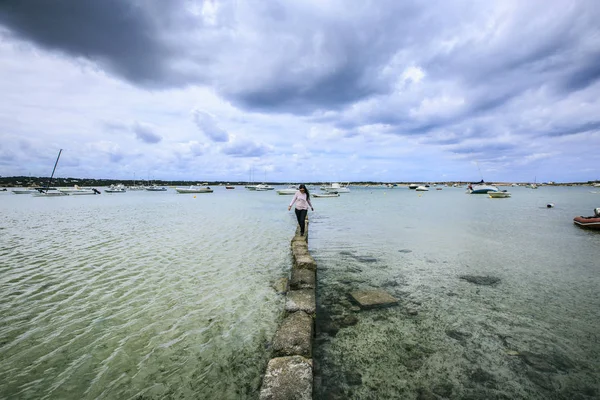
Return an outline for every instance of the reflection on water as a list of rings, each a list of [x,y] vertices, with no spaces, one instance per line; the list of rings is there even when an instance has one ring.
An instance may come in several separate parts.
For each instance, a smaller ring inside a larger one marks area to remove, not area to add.
[[[590,399],[600,397],[600,263],[600,233],[579,230],[572,222],[573,216],[589,213],[597,204],[597,198],[580,188],[544,188],[534,191],[514,187],[511,199],[490,199],[485,196],[465,195],[462,190],[449,188],[420,195],[407,189],[355,190],[336,204],[318,202],[320,212],[312,218],[310,247],[319,267],[317,334],[315,348],[315,397],[325,399],[413,398],[497,399]],[[362,311],[348,299],[348,293],[354,289],[383,289],[400,300],[400,306],[385,309]],[[548,202],[556,203],[556,209],[544,208]],[[478,281],[467,276],[496,278]]]
[[[0,398],[120,399],[133,398],[256,398],[268,357],[268,346],[281,315],[282,301],[269,284],[289,272],[289,238],[294,230],[279,197],[242,191],[226,191],[222,188],[211,195],[188,196],[171,193],[132,192],[118,195],[79,196],[51,199],[3,194],[0,238]]]

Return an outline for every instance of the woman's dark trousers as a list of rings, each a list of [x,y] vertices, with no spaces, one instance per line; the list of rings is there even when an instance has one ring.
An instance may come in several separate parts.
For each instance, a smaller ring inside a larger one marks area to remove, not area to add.
[[[304,234],[305,226],[305,221],[307,214],[308,210],[303,210],[295,209],[295,211],[300,229],[300,233],[303,237]]]

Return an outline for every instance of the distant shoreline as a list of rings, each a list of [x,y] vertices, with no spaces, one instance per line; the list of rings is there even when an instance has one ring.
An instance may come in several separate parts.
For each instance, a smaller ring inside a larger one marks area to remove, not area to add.
[[[79,178],[60,178],[54,177],[52,183],[53,186],[65,187],[77,185],[83,187],[108,186],[121,183],[128,186],[135,185],[146,185],[155,184],[165,186],[179,186],[202,185],[218,186],[229,185],[242,186],[250,183],[246,181],[210,181],[202,180],[192,181],[170,180],[153,180],[150,182],[143,180],[103,179]],[[0,187],[45,187],[48,183],[50,177],[36,177],[14,176],[12,177],[0,177]],[[455,184],[462,186],[476,182],[468,181],[440,181],[436,182],[418,181],[401,182],[395,181],[384,182],[378,181],[357,181],[348,183],[354,186],[374,186],[389,185],[406,186],[412,184],[448,185],[450,186]],[[600,183],[600,181],[577,182],[561,182],[537,183],[538,186],[588,186]],[[514,184],[521,186],[533,183],[534,182],[486,182],[498,186],[510,186]],[[331,183],[331,181],[324,182],[304,182],[304,184],[318,186]],[[263,182],[270,185],[289,185],[291,182]]]

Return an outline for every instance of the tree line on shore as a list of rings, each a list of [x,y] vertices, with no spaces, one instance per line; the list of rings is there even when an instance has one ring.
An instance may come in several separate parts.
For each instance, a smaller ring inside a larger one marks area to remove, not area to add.
[[[163,180],[143,181],[135,180],[79,178],[68,178],[54,177],[52,181],[52,186],[65,187],[77,185],[84,187],[101,187],[119,184],[120,183],[129,186],[140,184],[144,185],[153,184],[164,186],[187,186],[201,184],[206,184],[215,186],[220,185],[245,185],[249,183],[245,181],[206,181],[200,180],[194,181],[172,180],[167,181]],[[13,176],[11,177],[0,177],[0,187],[44,187],[48,184],[50,177]],[[373,186],[385,184],[392,184],[407,185],[413,183],[423,183],[421,182],[390,182],[358,181],[349,183],[355,185]],[[586,182],[551,183],[556,186],[577,185],[591,185],[600,183],[600,181],[588,181]],[[469,181],[451,181],[449,182],[429,182],[439,184],[455,184],[464,185],[470,183]],[[328,184],[331,182],[303,182],[309,185],[319,185]],[[264,182],[272,185],[291,184],[283,182]],[[505,183],[507,186],[511,183]]]

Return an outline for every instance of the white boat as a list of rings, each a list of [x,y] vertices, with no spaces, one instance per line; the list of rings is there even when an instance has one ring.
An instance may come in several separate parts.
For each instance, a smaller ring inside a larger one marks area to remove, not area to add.
[[[274,187],[266,184],[259,184],[258,186],[257,184],[255,190],[258,191],[263,191],[274,190]]]
[[[319,193],[313,194],[310,196],[317,198],[328,198],[339,197],[340,195],[339,193],[335,192],[331,192],[327,193]]]
[[[94,195],[99,194],[101,193],[97,190],[93,188],[82,188],[75,184],[73,188],[59,188],[58,190],[65,193],[69,195]]]
[[[33,188],[28,188],[30,189],[13,189],[12,192],[14,194],[33,194],[38,192],[37,190]]]
[[[331,185],[329,186],[323,186],[322,185],[321,190],[328,192],[347,193],[351,192],[350,191],[348,182],[346,185],[342,185],[338,183],[331,183]]]
[[[416,191],[429,191],[429,189],[425,186],[420,185],[415,188]]]
[[[142,185],[134,185],[127,187],[127,190],[134,191],[140,191],[145,190],[145,187]]]
[[[409,189],[413,190],[417,189],[420,185],[416,184],[409,184],[408,187]]]
[[[206,187],[196,186],[192,186],[194,185],[187,187],[176,187],[175,190],[179,193],[185,194],[186,193],[213,193],[213,189],[207,186]]]
[[[119,184],[117,185],[111,184],[108,188],[104,190],[107,193],[125,193],[126,191],[126,189],[124,185],[123,184]]]
[[[467,192],[470,194],[489,194],[489,192],[497,192],[500,190],[495,186],[486,184],[482,182],[481,182],[477,184],[469,184]]]
[[[68,194],[60,191],[55,188],[50,188],[52,181],[53,177],[62,151],[62,149],[60,149],[49,181],[46,187],[37,191],[39,192],[32,195],[35,197],[53,197],[68,196]]]
[[[291,185],[287,187],[289,188],[282,189],[278,189],[276,192],[280,195],[294,195],[298,190],[297,186]]]
[[[134,191],[140,191],[145,190],[145,188],[143,184],[139,184],[136,182],[135,173],[134,175],[133,184],[127,187],[127,190]]]
[[[154,184],[154,185],[149,186],[145,187],[145,190],[148,191],[156,191],[154,192],[161,191],[167,191],[167,188],[162,186],[159,186]]]
[[[507,191],[503,190],[504,191],[495,191],[497,192],[492,191],[488,192],[489,197],[492,198],[507,198],[511,197],[511,193]]]
[[[42,189],[37,193],[36,193],[31,196],[38,197],[51,197],[68,196],[68,194],[56,189],[51,189],[45,190],[47,189]]]
[[[537,177],[534,177],[534,182],[526,185],[525,187],[527,188],[534,189],[538,189],[537,181]]]

